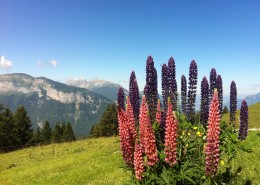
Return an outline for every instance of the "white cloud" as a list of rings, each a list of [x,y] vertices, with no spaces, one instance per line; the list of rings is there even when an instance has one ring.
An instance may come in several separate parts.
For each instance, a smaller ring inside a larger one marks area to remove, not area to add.
[[[52,60],[49,62],[52,67],[56,67],[58,63],[57,62],[56,60]]]
[[[36,63],[38,67],[42,67],[44,65],[43,62],[39,61],[36,62]]]
[[[12,68],[13,62],[8,60],[8,59],[5,58],[5,56],[1,56],[0,61],[0,68],[7,69],[8,69]]]

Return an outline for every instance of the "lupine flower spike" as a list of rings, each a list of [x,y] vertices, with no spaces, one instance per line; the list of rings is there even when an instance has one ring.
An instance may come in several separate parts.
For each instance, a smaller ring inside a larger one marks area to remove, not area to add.
[[[247,136],[248,124],[248,109],[247,102],[244,100],[243,100],[241,105],[240,114],[240,126],[238,139],[243,140],[245,140]]]
[[[168,107],[166,120],[165,139],[165,147],[164,151],[166,155],[165,161],[171,166],[173,166],[176,162],[177,164],[177,132],[178,122],[174,111],[172,111],[172,106],[170,100],[168,100]]]
[[[136,142],[135,146],[134,159],[134,163],[135,177],[139,180],[143,179],[142,178],[142,175],[144,171],[144,167],[142,155],[142,149],[140,145]]]
[[[205,150],[206,155],[205,170],[206,176],[210,176],[212,177],[216,176],[219,161],[220,153],[219,145],[220,141],[219,142],[220,130],[220,119],[219,108],[218,93],[216,89],[215,88],[213,98],[211,102],[210,108],[208,122],[207,135],[206,152]]]
[[[148,159],[148,166],[153,166],[157,163],[158,159],[158,155],[156,147],[155,136],[155,134],[151,124],[148,108],[148,105],[147,105],[145,96],[143,96],[141,105],[140,109],[139,122],[140,137],[142,149],[146,155]]]

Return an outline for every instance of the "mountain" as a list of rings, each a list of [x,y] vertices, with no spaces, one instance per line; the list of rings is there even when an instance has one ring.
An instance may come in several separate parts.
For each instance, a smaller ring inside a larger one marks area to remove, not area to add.
[[[50,121],[52,128],[57,121],[71,122],[75,133],[78,136],[87,136],[93,124],[96,124],[109,103],[113,102],[105,97],[85,89],[59,83],[43,77],[35,78],[26,74],[15,73],[15,74],[0,75],[0,103],[8,107],[14,112],[19,105],[24,105],[31,119],[34,129],[37,125],[41,125],[46,120]]]
[[[102,80],[94,80],[90,81],[82,80],[71,80],[73,79],[66,81],[66,84],[71,85],[77,87],[84,88],[88,90],[92,91],[96,93],[104,96],[115,102],[117,101],[117,95],[118,91],[121,86],[117,84],[110,82]],[[129,92],[125,89],[123,89],[126,96],[128,93]]]
[[[251,105],[256,104],[254,103],[260,102],[260,92],[254,95],[249,95],[244,98],[246,101],[249,107],[250,104]],[[227,99],[222,102],[224,102],[223,104],[223,108],[225,105],[229,108],[230,103],[229,102],[229,98],[230,97],[226,98]],[[237,109],[240,109],[242,103],[242,99],[237,99]]]

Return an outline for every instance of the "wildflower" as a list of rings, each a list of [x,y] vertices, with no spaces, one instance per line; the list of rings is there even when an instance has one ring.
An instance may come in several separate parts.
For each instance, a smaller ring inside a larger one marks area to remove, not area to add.
[[[213,98],[211,102],[209,114],[208,124],[207,131],[207,138],[206,149],[205,154],[206,152],[206,157],[205,168],[206,176],[212,176],[212,177],[216,176],[219,159],[220,151],[219,146],[220,124],[219,105],[218,98],[218,94],[217,90],[214,90],[214,93]]]
[[[145,95],[144,95],[142,99],[142,101],[140,109],[140,116],[139,114],[140,121],[139,125],[141,144],[142,149],[146,155],[148,159],[148,163],[146,163],[150,166],[152,166],[156,164],[158,160],[158,155],[156,147],[155,136],[155,134],[151,124],[150,118],[148,110],[148,104],[147,106]]]
[[[136,136],[137,136],[135,126],[135,117],[132,105],[129,98],[127,96],[126,100],[127,99],[126,113],[128,117],[128,121],[127,126],[129,130],[130,134],[130,138],[131,137],[133,142],[135,142]]]
[[[140,145],[136,142],[135,146],[134,157],[134,163],[135,177],[139,180],[143,179],[142,178],[142,175],[144,171],[144,167],[142,155],[142,149]]]
[[[240,111],[240,126],[238,139],[243,140],[245,140],[247,136],[248,124],[248,109],[247,102],[244,100],[243,99]]]
[[[183,137],[185,134],[185,132],[183,130],[182,133]]]
[[[222,160],[221,159],[220,163],[222,166],[226,163]]]
[[[194,128],[193,126],[193,130],[197,130],[199,128],[195,126]]]
[[[172,109],[171,103],[172,102],[168,101],[168,106],[166,122],[165,137],[165,147],[164,152],[166,155],[165,161],[171,166],[172,166],[177,162],[176,158],[177,160],[177,130],[178,122],[176,118],[175,113]]]
[[[190,133],[188,133],[188,136],[190,136]]]
[[[198,131],[196,134],[199,136],[201,136],[201,132]]]

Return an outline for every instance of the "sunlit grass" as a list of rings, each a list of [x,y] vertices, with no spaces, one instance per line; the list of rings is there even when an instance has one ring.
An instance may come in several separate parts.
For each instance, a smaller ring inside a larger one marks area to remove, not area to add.
[[[122,166],[124,165],[119,148],[119,137],[112,137],[108,138],[89,139],[70,143],[58,144],[54,144],[46,146],[29,148],[5,154],[0,154],[0,185],[18,185],[22,184],[26,185],[35,184],[39,185],[58,184],[81,184],[94,185],[105,184],[103,185],[122,184],[129,180],[129,173],[123,171]],[[250,180],[252,184],[260,184],[260,133],[259,131],[250,132],[247,139],[244,144],[252,149],[252,153],[240,152],[232,164],[232,169],[235,170],[239,167],[242,167],[242,171],[240,174],[236,184],[244,184]]]

